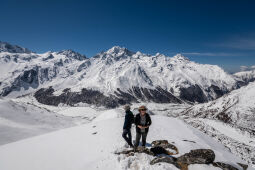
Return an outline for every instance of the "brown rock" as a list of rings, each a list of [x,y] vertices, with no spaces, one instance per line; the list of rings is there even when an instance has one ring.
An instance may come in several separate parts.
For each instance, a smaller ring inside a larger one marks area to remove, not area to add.
[[[231,165],[225,163],[219,162],[215,162],[214,161],[213,166],[221,168],[223,170],[238,170],[238,168],[236,168]]]
[[[213,151],[209,149],[198,149],[194,150],[191,150],[190,152],[183,155],[179,157],[177,161],[181,164],[208,164],[213,163],[214,159],[215,159],[215,155]]]
[[[180,165],[176,162],[177,160],[177,158],[170,156],[161,156],[163,157],[158,157],[154,159],[149,163],[152,165],[153,165],[157,163],[163,162],[175,165],[177,168],[181,169],[181,165]]]
[[[162,154],[169,155],[173,155],[173,153],[169,151],[162,147],[158,146],[154,147],[153,146],[150,150],[154,155],[154,156]]]
[[[174,155],[179,153],[178,149],[175,145],[171,144],[166,140],[158,140],[154,141],[150,144],[152,144],[152,147],[161,147],[165,149],[171,149],[175,151],[175,153],[174,153],[167,151],[169,152],[168,155]]]
[[[242,170],[247,170],[248,169],[248,165],[240,163],[236,163],[239,165],[244,169]]]

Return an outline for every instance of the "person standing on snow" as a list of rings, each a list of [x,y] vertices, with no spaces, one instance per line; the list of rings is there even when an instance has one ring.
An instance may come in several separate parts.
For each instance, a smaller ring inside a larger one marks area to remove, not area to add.
[[[140,112],[136,115],[135,119],[136,131],[136,137],[135,148],[137,148],[139,144],[141,136],[142,136],[142,146],[145,147],[146,143],[146,138],[149,130],[149,126],[150,126],[152,122],[150,117],[148,113],[146,112],[147,110],[148,109],[144,106],[140,106],[138,110]]]
[[[131,128],[131,127],[134,122],[134,116],[132,112],[130,111],[130,107],[129,105],[125,105],[124,108],[126,114],[125,115],[125,119],[124,123],[122,136],[131,148],[132,147],[133,147],[132,141]]]

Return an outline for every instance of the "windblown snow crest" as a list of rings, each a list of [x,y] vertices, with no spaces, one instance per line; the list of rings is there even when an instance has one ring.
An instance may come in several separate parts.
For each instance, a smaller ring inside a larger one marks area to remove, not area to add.
[[[246,80],[243,80],[239,77],[228,74],[222,69],[215,65],[199,64],[192,61],[180,54],[173,57],[169,57],[162,54],[150,55],[144,54],[140,52],[133,52],[121,47],[115,46],[105,52],[102,52],[93,57],[89,58],[71,50],[65,50],[58,52],[48,52],[41,54],[34,53],[24,48],[1,42],[0,59],[0,70],[2,73],[0,79],[0,96],[16,97],[27,94],[32,93],[39,102],[50,105],[57,105],[61,103],[71,105],[82,103],[86,103],[113,108],[123,104],[134,102],[141,102],[172,103],[197,102],[201,103],[216,99],[234,89],[246,84]]]

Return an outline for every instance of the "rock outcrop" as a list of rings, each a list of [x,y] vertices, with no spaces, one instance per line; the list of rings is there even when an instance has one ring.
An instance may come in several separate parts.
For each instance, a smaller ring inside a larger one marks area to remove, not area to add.
[[[186,153],[178,157],[171,156],[179,153],[178,149],[175,145],[171,144],[166,140],[156,140],[151,143],[152,147],[149,149],[150,148],[139,147],[135,149],[126,150],[119,152],[114,153],[117,154],[124,154],[128,156],[134,156],[136,152],[137,153],[144,153],[156,157],[149,163],[152,165],[162,162],[171,164],[178,168],[179,169],[184,170],[188,170],[188,166],[192,164],[205,164],[209,165],[210,164],[223,170],[238,170],[238,168],[237,168],[232,165],[226,163],[220,162],[214,162],[215,158],[215,154],[213,150],[209,149],[198,149],[192,150],[188,153]],[[245,170],[249,167],[246,165],[237,163]],[[170,149],[175,151],[175,153],[174,153],[168,150]]]
[[[213,166],[221,168],[223,170],[238,170],[238,168],[236,168],[231,165],[221,162],[213,162]]]

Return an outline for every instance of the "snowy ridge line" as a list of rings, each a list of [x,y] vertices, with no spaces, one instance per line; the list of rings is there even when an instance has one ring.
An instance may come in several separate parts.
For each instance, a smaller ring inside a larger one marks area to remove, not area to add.
[[[47,52],[42,54],[30,53],[13,53],[11,49],[16,47],[9,47],[10,51],[5,49],[5,52],[0,52],[0,70],[3,74],[0,77],[0,95],[10,97],[10,98],[20,96],[24,94],[34,93],[41,89],[54,89],[54,93],[55,97],[62,95],[62,103],[75,103],[81,101],[88,96],[81,96],[80,101],[75,101],[72,96],[77,93],[81,93],[84,88],[87,92],[85,93],[97,93],[101,97],[106,98],[109,103],[94,100],[88,102],[90,103],[108,107],[116,107],[123,104],[139,101],[145,101],[161,103],[170,103],[180,99],[184,102],[199,103],[207,102],[215,99],[235,89],[247,84],[247,81],[239,77],[226,73],[220,66],[205,64],[200,64],[192,61],[180,54],[171,57],[160,54],[150,55],[139,52],[133,52],[119,46],[115,46],[105,52],[99,53],[93,57],[89,58],[71,50],[65,50],[58,52]],[[119,88],[121,91],[121,95],[115,95]],[[114,100],[107,98],[114,95]],[[70,89],[68,94],[63,91]],[[55,105],[56,103],[52,102],[47,104]]]

